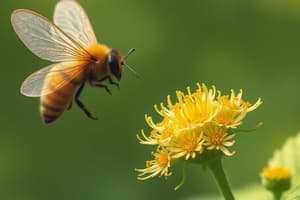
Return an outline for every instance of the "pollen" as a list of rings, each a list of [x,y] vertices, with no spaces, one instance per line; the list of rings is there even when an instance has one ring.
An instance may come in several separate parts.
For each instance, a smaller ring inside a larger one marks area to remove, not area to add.
[[[234,152],[231,152],[226,148],[232,146],[235,142],[233,139],[235,135],[233,134],[228,134],[226,128],[215,125],[211,125],[205,129],[204,144],[207,148],[209,150],[218,150],[222,151],[225,155],[230,156],[234,154]]]
[[[225,135],[219,134],[212,134],[210,137],[211,144],[216,145],[220,145],[224,143],[225,139]]]
[[[169,156],[167,152],[163,152],[161,153],[156,155],[156,162],[158,166],[159,164],[159,167],[164,168],[168,167],[169,161]]]
[[[172,135],[172,131],[168,129],[165,130],[161,132],[163,133],[160,135],[160,140],[164,140],[170,138]]]
[[[196,149],[197,145],[197,141],[191,139],[187,139],[189,140],[184,141],[182,145],[182,149],[188,153],[192,152]]]
[[[173,158],[178,158],[183,157],[187,160],[190,158],[195,158],[197,154],[195,153],[202,153],[203,149],[203,136],[202,132],[199,132],[195,130],[189,131],[191,130],[184,130],[184,131],[180,133],[177,137],[173,137],[169,144],[169,146],[167,147],[169,151],[173,153],[172,159]]]
[[[231,114],[227,112],[221,112],[223,113],[219,113],[217,117],[216,116],[216,121],[217,119],[218,123],[223,125],[226,126],[230,127],[231,126],[234,124],[234,120]]]

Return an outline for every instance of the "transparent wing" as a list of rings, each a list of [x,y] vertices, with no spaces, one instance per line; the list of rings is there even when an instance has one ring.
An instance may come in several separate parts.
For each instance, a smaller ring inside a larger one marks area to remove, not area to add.
[[[82,62],[74,61],[69,62],[65,62],[53,64],[43,68],[35,72],[25,79],[25,81],[23,82],[20,90],[23,95],[33,97],[37,97],[45,95],[56,91],[61,88],[67,84],[72,84],[76,85],[82,83],[83,79],[83,74],[85,69],[86,63]]]
[[[91,45],[93,44],[97,44],[97,40],[95,36],[94,32],[88,17],[85,12],[83,8],[76,2],[72,0],[62,0],[56,4],[56,6],[54,14],[54,23],[64,31],[71,37],[75,40],[82,46],[86,48]]]
[[[30,50],[36,55],[44,60],[48,60],[54,62],[59,62],[77,60],[87,60],[90,56],[86,50],[82,47],[74,40],[65,34],[60,28],[55,25],[48,19],[30,10],[20,9],[22,10],[15,10],[11,16],[11,20],[13,27],[15,31],[19,37],[28,48]]]

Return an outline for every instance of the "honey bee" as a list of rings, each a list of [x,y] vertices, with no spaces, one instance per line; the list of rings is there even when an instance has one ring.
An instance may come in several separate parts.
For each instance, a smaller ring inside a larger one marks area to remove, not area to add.
[[[25,9],[21,9],[13,11],[11,18],[12,25],[17,35],[29,50],[39,58],[50,61],[54,63],[35,72],[26,78],[22,84],[20,90],[23,95],[31,97],[40,97],[40,112],[42,120],[47,124],[53,122],[67,110],[71,107],[73,99],[86,116],[92,119],[97,119],[88,110],[79,98],[86,83],[92,86],[102,88],[107,92],[111,94],[110,90],[104,83],[105,79],[110,84],[120,87],[118,83],[112,80],[114,76],[120,82],[122,75],[122,71],[125,66],[137,76],[139,76],[136,72],[125,63],[126,58],[134,51],[134,48],[130,49],[127,55],[123,57],[118,51],[103,44],[98,43],[89,19],[82,7],[75,0],[62,0],[56,4],[53,23],[45,17],[33,11]]]

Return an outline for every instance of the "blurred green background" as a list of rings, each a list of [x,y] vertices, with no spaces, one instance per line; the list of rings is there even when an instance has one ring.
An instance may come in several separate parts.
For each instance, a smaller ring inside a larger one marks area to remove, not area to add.
[[[17,37],[10,24],[10,15],[13,10],[19,8],[32,9],[51,19],[56,0],[35,1],[3,0],[0,7],[1,19],[1,80],[0,173],[0,199],[9,200],[92,200],[139,199],[143,200],[162,199],[183,199],[191,195],[214,193],[218,192],[210,174],[197,166],[189,166],[187,182],[181,190],[174,192],[173,187],[180,181],[181,175],[180,166],[173,168],[174,175],[167,180],[157,178],[146,181],[137,181],[134,169],[144,167],[144,161],[151,158],[150,153],[153,149],[139,144],[135,135],[143,128],[149,131],[144,118],[145,113],[157,116],[154,112],[153,105],[164,101],[168,94],[174,95],[176,89],[184,90],[189,85],[194,89],[196,81],[216,86],[225,94],[232,88],[237,90],[243,87],[245,99],[253,102],[261,96],[265,104],[249,115],[242,127],[250,128],[260,121],[264,122],[264,126],[255,132],[240,134],[236,137],[237,142],[232,149],[237,151],[235,156],[225,159],[225,167],[234,189],[259,181],[259,173],[271,155],[274,149],[279,147],[288,136],[296,134],[299,129],[300,41],[300,2],[291,0],[272,0],[186,1],[162,1],[116,0],[112,1],[84,0],[79,1],[88,13],[99,41],[119,50],[124,54],[133,46],[138,50],[126,61],[142,75],[142,79],[136,79],[127,69],[123,74],[120,91],[112,86],[113,97],[96,88],[88,88],[83,92],[82,99],[87,106],[101,120],[95,121],[87,119],[75,105],[71,111],[65,113],[56,123],[44,126],[39,115],[39,98],[26,98],[20,94],[19,88],[23,80],[31,73],[50,63],[41,60],[28,51]]]

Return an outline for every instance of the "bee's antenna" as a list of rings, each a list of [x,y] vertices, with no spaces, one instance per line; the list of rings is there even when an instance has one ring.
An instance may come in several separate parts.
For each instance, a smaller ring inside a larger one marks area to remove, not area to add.
[[[132,54],[135,50],[135,48],[131,48],[128,52],[126,56],[123,57],[124,60],[126,60],[130,54]]]
[[[124,65],[133,73],[136,78],[140,78],[140,74],[137,72],[132,68],[124,62]]]
[[[123,57],[124,62],[123,60],[123,62],[126,67],[138,78],[140,78],[140,74],[137,72],[135,70],[125,63],[125,61],[129,56],[131,54],[135,51],[135,48],[131,48],[128,52],[126,56]]]

